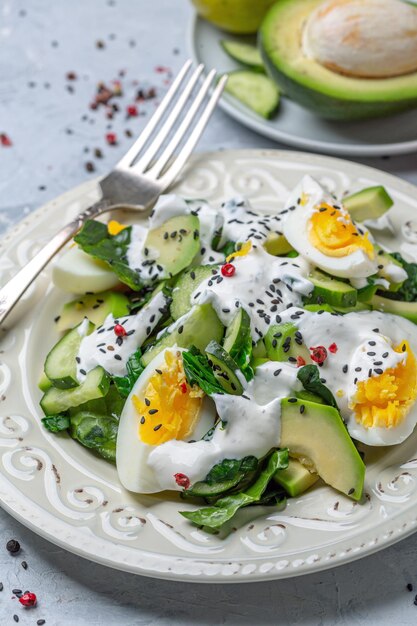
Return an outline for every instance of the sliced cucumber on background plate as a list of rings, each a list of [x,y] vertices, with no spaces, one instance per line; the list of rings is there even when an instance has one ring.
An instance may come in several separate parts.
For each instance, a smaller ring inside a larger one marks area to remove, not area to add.
[[[221,45],[227,54],[233,59],[245,66],[255,71],[264,72],[265,70],[261,55],[257,47],[251,44],[243,42],[239,42],[234,40],[221,40]]]
[[[280,100],[280,96],[279,91],[275,83],[265,75],[260,73],[249,70],[238,70],[229,73],[225,91],[237,99],[243,104],[264,118],[269,119],[274,115],[278,108]]]

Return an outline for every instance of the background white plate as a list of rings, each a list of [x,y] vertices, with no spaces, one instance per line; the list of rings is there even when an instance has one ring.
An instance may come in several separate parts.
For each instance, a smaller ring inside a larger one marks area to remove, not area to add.
[[[24,524],[51,541],[86,558],[123,570],[163,578],[198,581],[237,582],[290,577],[327,568],[359,558],[384,547],[414,532],[417,522],[417,432],[402,445],[386,449],[366,449],[367,472],[363,504],[358,504],[322,484],[298,498],[289,500],[284,513],[272,508],[248,508],[242,512],[228,536],[207,535],[191,525],[178,514],[178,509],[188,507],[175,496],[137,496],[122,490],[113,466],[99,459],[67,437],[49,434],[41,425],[37,382],[46,354],[57,338],[53,320],[68,297],[52,288],[48,269],[29,291],[2,332],[0,353],[0,504]],[[205,197],[215,203],[232,194],[246,194],[257,208],[281,208],[288,192],[306,172],[315,176],[335,192],[340,193],[375,184],[384,184],[396,201],[392,220],[396,228],[417,209],[417,188],[394,177],[370,168],[335,159],[300,153],[269,151],[232,151],[196,156],[176,190],[187,197]],[[29,216],[5,237],[0,244],[0,269],[4,282],[65,222],[98,197],[96,182],[88,182],[56,199]]]
[[[282,98],[279,111],[273,120],[266,120],[252,112],[226,93],[219,102],[222,109],[237,121],[270,139],[298,148],[336,155],[359,156],[380,156],[404,154],[417,151],[417,109],[385,118],[355,122],[341,122],[324,120],[286,98]],[[203,19],[195,16],[190,27],[190,41],[191,55],[196,63],[204,63],[207,69],[216,68],[220,73],[242,68],[225,53],[220,45],[222,39],[242,39],[221,31]]]

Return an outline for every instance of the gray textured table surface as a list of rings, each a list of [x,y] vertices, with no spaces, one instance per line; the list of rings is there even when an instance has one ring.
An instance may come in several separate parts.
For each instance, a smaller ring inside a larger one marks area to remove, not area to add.
[[[11,226],[25,214],[52,197],[92,176],[84,169],[87,161],[93,162],[96,174],[105,173],[127,147],[126,128],[137,134],[155,105],[154,99],[140,105],[140,115],[127,120],[122,112],[109,121],[101,111],[90,111],[89,106],[99,81],[109,82],[124,71],[122,107],[130,104],[138,88],[156,86],[158,94],[165,89],[166,72],[154,70],[159,66],[171,68],[175,72],[187,55],[187,26],[192,13],[186,0],[71,0],[30,0],[0,0],[0,133],[7,133],[13,143],[12,147],[0,147],[0,232]],[[38,537],[0,510],[0,580],[5,587],[0,596],[0,625],[14,624],[13,615],[18,615],[24,626],[45,618],[47,626],[88,625],[245,624],[407,625],[417,623],[417,606],[413,605],[414,595],[406,590],[406,584],[412,582],[417,589],[417,535],[367,559],[331,571],[285,581],[238,586],[195,585],[151,580],[110,570],[74,556]],[[198,149],[273,147],[277,146],[243,128],[217,111]],[[404,157],[363,161],[417,183],[417,158],[416,154]],[[10,592],[14,588],[29,589],[37,592],[39,603],[36,609],[24,610]],[[23,552],[12,558],[3,547],[11,536],[21,540]],[[107,146],[105,139],[106,132],[116,132],[118,146]],[[104,153],[100,160],[93,155],[95,147]],[[68,80],[68,72],[76,72],[76,80]],[[23,558],[28,564],[27,571],[20,566]]]

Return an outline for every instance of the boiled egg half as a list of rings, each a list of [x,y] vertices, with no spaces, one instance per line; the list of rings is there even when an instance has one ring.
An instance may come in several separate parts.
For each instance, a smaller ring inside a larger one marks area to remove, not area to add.
[[[174,439],[182,441],[198,440],[214,425],[216,413],[214,403],[197,387],[189,385],[184,372],[181,348],[173,347],[164,350],[156,356],[139,377],[125,403],[120,420],[118,432],[116,455],[117,472],[122,485],[128,490],[139,493],[154,493],[162,490],[158,477],[148,463],[149,456],[154,449],[166,442]]]
[[[318,182],[309,176],[305,176],[291,195],[286,207],[283,230],[284,236],[295,250],[308,261],[319,268],[335,276],[349,278],[364,278],[377,272],[376,254],[370,233],[365,227],[356,225],[352,220],[348,212],[326,192]]]

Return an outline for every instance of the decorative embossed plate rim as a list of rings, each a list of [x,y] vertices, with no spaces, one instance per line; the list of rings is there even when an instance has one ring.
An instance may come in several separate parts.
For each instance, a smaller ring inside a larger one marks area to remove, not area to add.
[[[290,503],[282,514],[274,509],[244,512],[249,518],[225,538],[204,535],[179,517],[177,500],[154,497],[138,498],[122,490],[115,477],[115,471],[70,440],[51,435],[40,427],[36,384],[37,372],[48,346],[52,343],[51,318],[64,298],[50,286],[50,273],[48,269],[30,290],[4,331],[0,348],[0,505],[25,525],[52,542],[81,556],[114,568],[160,578],[206,582],[242,582],[283,578],[312,572],[349,562],[383,548],[415,532],[417,521],[417,436],[412,436],[403,444],[381,454],[380,450],[370,452],[364,504],[358,505],[323,485]],[[417,189],[404,181],[374,169],[332,158],[300,153],[250,150],[203,154],[195,157],[177,186],[179,192],[188,197],[207,197],[215,202],[229,193],[246,193],[255,205],[264,208],[279,206],[286,193],[286,186],[292,186],[306,172],[312,173],[336,191],[349,191],[371,184],[384,184],[397,201],[393,221],[396,226],[417,207]],[[89,182],[70,191],[31,214],[7,234],[0,243],[0,268],[5,281],[66,219],[98,197],[97,182]]]

